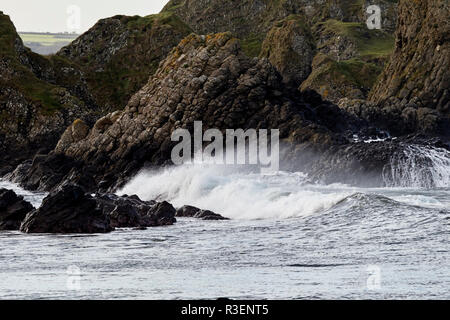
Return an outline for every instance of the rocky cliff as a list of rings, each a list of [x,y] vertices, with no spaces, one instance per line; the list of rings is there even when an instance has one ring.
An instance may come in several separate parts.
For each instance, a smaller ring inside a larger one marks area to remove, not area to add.
[[[450,6],[448,1],[438,0],[426,1],[400,1],[398,29],[396,33],[395,50],[386,68],[370,94],[369,101],[342,101],[341,107],[359,116],[386,128],[396,135],[420,131],[428,133],[450,134],[450,97],[449,93],[450,83]]]
[[[332,104],[324,102],[316,95],[309,96],[282,84],[280,76],[267,59],[249,58],[242,52],[239,41],[228,32],[209,36],[190,35],[182,41],[161,64],[156,73],[142,89],[131,98],[125,110],[109,114],[98,121],[89,132],[76,123],[68,129],[59,142],[54,155],[42,160],[36,159],[28,170],[27,188],[50,189],[60,181],[67,179],[90,188],[99,184],[106,188],[120,185],[145,165],[158,165],[169,163],[172,149],[171,134],[177,127],[192,130],[194,121],[203,121],[204,129],[213,128],[228,129],[237,128],[279,128],[281,138],[290,145],[306,144],[321,149],[346,142],[343,132],[355,130],[358,124]],[[74,164],[61,172],[61,161]],[[58,167],[58,173],[47,168]],[[84,179],[87,173],[91,178]]]
[[[394,136],[418,132],[445,134],[448,116],[448,25],[436,30],[434,22],[448,17],[448,2],[433,0],[413,4],[417,9],[409,12],[409,1],[400,1],[400,16],[394,55],[390,58],[395,40],[390,34],[397,11],[397,1],[379,1],[385,12],[390,12],[383,21],[385,30],[368,30],[364,24],[366,1],[259,1],[225,2],[211,1],[171,1],[160,15],[141,18],[119,16],[104,20],[52,59],[46,59],[52,67],[57,60],[63,64],[70,60],[74,69],[86,76],[87,91],[84,86],[67,86],[69,94],[82,95],[91,92],[101,111],[112,110],[93,125],[87,121],[77,120],[70,125],[60,139],[55,150],[48,155],[37,156],[20,166],[10,177],[30,189],[50,190],[64,181],[76,182],[90,190],[112,190],[125,182],[142,167],[169,164],[172,147],[171,134],[177,127],[192,130],[193,121],[202,120],[205,128],[279,128],[285,149],[283,155],[287,169],[304,171],[325,182],[372,183],[381,185],[380,174],[394,152],[401,154],[403,146],[416,139],[409,137],[378,144],[363,144],[364,138],[388,138],[387,130]],[[190,34],[170,51],[173,42],[192,30],[203,33],[207,28],[232,30],[238,37],[229,32],[203,35]],[[37,79],[49,79],[35,64],[27,67]],[[145,83],[129,100],[125,108],[120,108],[120,102]],[[423,64],[427,71],[416,76],[410,72]],[[328,100],[339,102],[339,107],[327,102],[311,88]],[[379,81],[377,79],[389,58],[390,62]],[[159,39],[156,30],[167,35],[165,39]],[[219,3],[226,7],[220,11],[216,10]],[[370,100],[365,100],[374,85]],[[245,20],[242,12],[251,14]],[[146,55],[148,48],[156,49]],[[426,137],[418,143],[427,143]]]
[[[81,118],[90,123],[92,110],[95,106],[88,90],[82,73],[71,63],[61,58],[55,57],[43,57],[33,53],[27,48],[23,44],[8,16],[0,13],[0,154],[0,165],[13,165],[17,162],[31,156],[39,149],[51,150],[55,145],[64,128],[77,118]]]
[[[324,1],[312,0],[295,1],[291,0],[228,1],[210,0],[199,1],[183,0],[171,0],[162,12],[174,12],[196,32],[202,34],[229,31],[241,39],[244,51],[251,56],[267,57],[282,75],[285,84],[300,86],[302,90],[314,89],[327,99],[336,103],[344,97],[366,98],[389,57],[394,46],[393,33],[396,27],[397,13],[397,1],[365,1],[331,0]],[[380,6],[382,14],[382,30],[367,30],[366,21],[369,15],[366,11],[367,7],[374,4]],[[313,64],[313,58],[318,55]],[[367,77],[368,71],[371,76]]]
[[[77,64],[84,73],[90,90],[97,104],[105,112],[123,109],[132,95],[142,87],[156,70],[161,60],[165,58],[170,51],[174,47],[186,36],[191,33],[191,29],[172,13],[163,13],[144,17],[134,16],[118,16],[101,20],[87,32],[59,52],[58,56],[63,57]]]

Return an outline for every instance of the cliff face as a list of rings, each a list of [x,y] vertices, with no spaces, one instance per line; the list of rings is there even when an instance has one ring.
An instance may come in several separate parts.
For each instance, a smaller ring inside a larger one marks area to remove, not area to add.
[[[32,155],[39,149],[52,150],[65,127],[79,117],[89,122],[90,109],[93,108],[92,101],[85,84],[82,73],[73,65],[67,61],[53,57],[45,58],[33,53],[24,46],[8,16],[0,13],[0,147],[1,151],[0,164],[13,164]]]
[[[171,135],[177,127],[192,130],[194,121],[203,121],[203,128],[230,128],[280,128],[280,138],[292,144],[311,144],[325,148],[327,145],[343,143],[342,133],[351,129],[352,123],[337,107],[323,101],[317,96],[311,98],[301,94],[297,89],[284,86],[279,75],[266,59],[248,58],[241,50],[239,41],[228,33],[204,36],[190,35],[181,42],[161,64],[156,73],[142,89],[133,96],[124,111],[111,113],[99,120],[90,131],[86,131],[85,126],[75,123],[63,135],[55,151],[56,155],[66,157],[66,162],[81,161],[69,172],[62,173],[61,179],[68,179],[81,183],[86,172],[91,172],[95,180],[91,185],[95,185],[101,181],[103,186],[120,185],[145,164],[159,165],[170,162],[172,148]],[[43,178],[35,179],[31,186],[35,188],[52,188],[46,181],[53,181],[56,174],[52,173],[48,179]],[[34,168],[38,172],[46,171]]]
[[[450,84],[450,3],[444,0],[410,1],[400,0],[398,29],[396,35],[396,43],[395,50],[389,63],[376,86],[370,96],[370,100],[377,103],[384,102],[391,97],[398,98],[404,106],[412,102],[419,107],[424,107],[436,110],[446,115],[450,115],[450,96],[449,92]]]
[[[267,57],[282,75],[284,82],[289,85],[301,86],[301,90],[313,89],[321,94],[327,99],[335,103],[346,97],[365,99],[382,70],[390,55],[394,45],[393,33],[396,27],[397,11],[397,1],[380,0],[375,3],[371,1],[329,0],[258,0],[230,1],[208,0],[199,1],[187,0],[173,0],[164,8],[163,12],[174,12],[196,32],[202,34],[230,31],[240,39],[244,50],[250,56]],[[366,11],[367,7],[373,4],[380,6],[382,15],[382,30],[367,30],[366,21],[369,15]],[[366,72],[370,72],[371,78],[367,80]],[[318,61],[327,61],[327,64],[317,64]],[[314,59],[316,53],[320,55]]]
[[[434,134],[450,135],[450,104],[449,99],[450,77],[450,11],[449,2],[442,0],[411,1],[401,0],[399,7],[399,23],[395,43],[395,50],[388,64],[370,94],[368,101],[353,101],[346,99],[340,102],[341,107],[375,124],[388,130],[393,134],[398,135],[415,132],[422,132]]]
[[[269,59],[269,60],[283,76],[283,82],[289,85],[295,86],[307,79],[311,72],[313,59],[316,52],[316,44],[310,29],[307,24],[304,17],[295,15],[287,18],[276,24],[269,32],[263,42],[261,56]]]
[[[171,0],[162,11],[165,12],[174,12],[196,32],[202,34],[213,32],[219,32],[230,31],[239,38],[243,39],[267,33],[277,21],[284,19],[293,14],[304,15],[312,24],[331,19],[349,22],[356,22],[365,23],[367,17],[364,10],[374,1],[352,0],[234,0],[229,1],[213,0]],[[375,3],[379,5],[384,13],[382,28],[393,33],[396,24],[395,1],[380,0]]]
[[[126,104],[132,95],[142,87],[156,70],[160,61],[164,59],[170,51],[182,39],[190,33],[191,29],[173,14],[169,13],[142,17],[117,16],[99,21],[94,27],[59,52],[58,56],[66,58],[78,65],[85,74],[89,88],[97,103],[105,112],[122,109]]]

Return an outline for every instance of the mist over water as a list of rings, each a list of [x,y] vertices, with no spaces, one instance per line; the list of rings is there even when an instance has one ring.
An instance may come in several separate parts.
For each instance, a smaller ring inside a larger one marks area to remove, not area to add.
[[[427,146],[407,145],[403,151],[394,155],[391,160],[390,166],[386,168],[383,173],[384,180],[387,186],[391,186],[415,188],[446,188],[450,187],[450,152],[444,149]]]

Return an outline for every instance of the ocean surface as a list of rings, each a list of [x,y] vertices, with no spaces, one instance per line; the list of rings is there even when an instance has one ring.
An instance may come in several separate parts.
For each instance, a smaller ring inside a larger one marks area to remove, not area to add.
[[[266,175],[211,166],[183,166],[156,172],[140,172],[119,194],[137,194],[143,199],[169,200],[176,207],[188,204],[214,211],[232,219],[228,221],[211,222],[180,218],[174,226],[137,231],[123,229],[105,235],[28,235],[17,232],[0,232],[0,299],[213,299],[225,297],[235,299],[450,299],[450,156],[446,150],[412,149],[410,161],[399,160],[386,175],[386,183],[393,187],[374,189],[355,188],[343,185],[315,185],[308,182],[307,175],[302,173],[281,173]],[[13,189],[38,207],[45,195],[27,192],[4,180],[0,186]],[[428,159],[426,168],[415,168],[414,156]]]

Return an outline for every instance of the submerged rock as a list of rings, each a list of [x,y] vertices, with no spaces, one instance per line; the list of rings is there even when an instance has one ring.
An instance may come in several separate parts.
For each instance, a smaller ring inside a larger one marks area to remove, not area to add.
[[[9,190],[1,188],[0,191],[0,230],[19,230],[20,225],[25,216],[34,209],[31,204],[24,200],[22,196],[17,196],[14,191]]]
[[[211,211],[207,210],[202,210],[198,208],[191,206],[183,206],[177,210],[176,215],[178,217],[186,217],[195,218],[203,220],[229,220],[229,219],[222,216]]]

